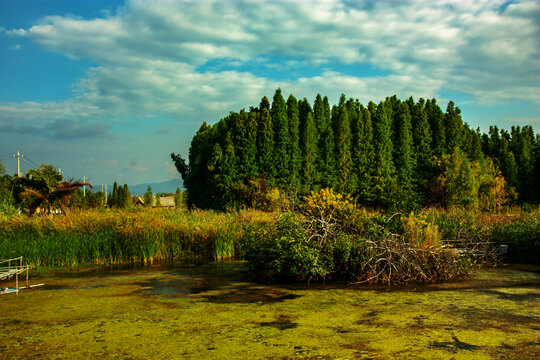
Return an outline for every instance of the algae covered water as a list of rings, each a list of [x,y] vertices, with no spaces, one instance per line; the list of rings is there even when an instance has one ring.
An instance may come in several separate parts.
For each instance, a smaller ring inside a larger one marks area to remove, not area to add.
[[[422,359],[540,359],[540,273],[538,268],[480,270],[457,282],[430,285],[392,288],[351,286],[339,283],[328,283],[320,285],[269,285],[254,280],[245,272],[243,263],[232,262],[173,268],[152,267],[134,270],[108,270],[90,269],[64,272],[35,280],[47,284],[40,288],[0,297],[0,359],[33,358],[70,359],[74,358],[163,359],[373,359],[407,358]]]

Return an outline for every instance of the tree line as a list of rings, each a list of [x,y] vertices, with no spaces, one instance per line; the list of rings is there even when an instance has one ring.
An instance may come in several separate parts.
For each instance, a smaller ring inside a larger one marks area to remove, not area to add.
[[[188,204],[199,208],[262,207],[274,198],[283,196],[297,198],[323,188],[330,188],[339,193],[350,194],[362,205],[378,207],[409,207],[430,205],[463,206],[494,210],[509,202],[539,203],[540,192],[534,181],[540,170],[540,138],[530,126],[512,127],[510,132],[493,126],[486,135],[463,122],[460,109],[451,100],[443,112],[436,99],[400,100],[394,95],[377,104],[371,101],[365,106],[355,99],[341,95],[338,104],[330,106],[327,96],[317,95],[312,106],[306,98],[299,100],[292,94],[285,100],[280,89],[276,89],[271,104],[267,97],[263,97],[259,106],[230,113],[212,126],[204,122],[192,139],[187,161],[179,154],[172,153],[171,157],[183,179],[188,195]]]
[[[11,176],[5,173],[5,168],[0,159],[0,215],[5,214],[11,215],[22,211],[29,215],[33,215],[37,212],[51,214],[61,209],[64,214],[67,210],[82,210],[92,208],[110,208],[123,209],[130,208],[135,205],[127,184],[120,185],[115,181],[111,194],[106,194],[102,191],[92,191],[92,185],[78,180],[71,179],[66,180],[58,169],[48,164],[43,164],[37,169],[31,169],[23,176]],[[153,193],[149,185],[144,195],[143,206],[160,206],[160,196],[174,195],[170,193],[165,194]],[[178,187],[174,196],[175,207],[180,208],[184,206],[183,194]],[[82,187],[88,187],[83,191]]]

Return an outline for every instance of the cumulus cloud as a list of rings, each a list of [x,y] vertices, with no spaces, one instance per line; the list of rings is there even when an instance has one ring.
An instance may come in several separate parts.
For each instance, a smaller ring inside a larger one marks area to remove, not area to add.
[[[30,128],[38,121],[46,121],[51,131],[60,136],[83,134],[88,130],[78,122],[69,130],[61,130],[61,119],[73,117],[84,119],[100,116],[162,116],[182,120],[215,120],[229,111],[256,104],[262,95],[270,95],[277,86],[298,96],[313,98],[318,92],[336,98],[343,92],[364,101],[381,99],[388,95],[436,97],[442,89],[469,94],[477,101],[488,104],[504,101],[539,101],[539,60],[540,4],[535,1],[505,3],[501,0],[456,2],[444,1],[357,2],[341,1],[157,1],[131,0],[115,12],[96,19],[52,16],[27,29],[6,30],[9,35],[30,37],[38,46],[76,58],[90,59],[96,66],[77,82],[75,96],[64,101],[44,103],[0,103],[0,126],[22,118]],[[304,63],[321,68],[320,73],[282,80],[241,69],[242,64],[273,57],[284,59],[282,65]],[[333,64],[368,65],[386,71],[385,75],[355,76],[334,68]],[[201,66],[219,60],[222,65],[211,70],[200,71]],[[98,126],[98,132],[109,130]]]

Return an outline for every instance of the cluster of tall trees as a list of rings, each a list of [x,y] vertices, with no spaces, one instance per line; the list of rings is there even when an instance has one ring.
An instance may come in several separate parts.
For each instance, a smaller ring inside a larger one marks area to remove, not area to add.
[[[415,101],[412,97],[404,101],[392,96],[377,104],[370,102],[365,106],[357,100],[342,95],[338,104],[330,106],[328,98],[317,95],[312,106],[306,98],[298,100],[292,95],[285,100],[280,89],[276,89],[271,104],[267,97],[263,97],[258,107],[231,113],[213,125],[203,124],[193,138],[189,152],[188,162],[178,154],[170,154],[187,188],[188,204],[203,208],[222,208],[232,205],[254,206],[260,203],[261,194],[277,188],[283,194],[298,196],[327,187],[337,192],[352,194],[360,204],[383,207],[434,204],[475,206],[490,202],[489,196],[499,197],[498,204],[506,202],[509,194],[523,202],[539,202],[539,190],[533,185],[534,175],[539,173],[540,140],[531,127],[513,127],[510,132],[492,127],[489,134],[482,134],[462,121],[460,109],[450,101],[444,113],[434,99]]]
[[[118,185],[116,180],[113,185],[113,189],[112,194],[108,197],[107,201],[107,205],[111,208],[128,208],[132,206],[132,200],[130,192],[127,184],[122,185]]]

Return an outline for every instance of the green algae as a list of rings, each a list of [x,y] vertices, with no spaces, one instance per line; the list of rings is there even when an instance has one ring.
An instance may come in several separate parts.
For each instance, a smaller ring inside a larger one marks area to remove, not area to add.
[[[540,275],[536,269],[502,269],[480,270],[458,282],[406,287],[351,287],[337,283],[312,286],[287,284],[271,285],[254,282],[242,269],[242,264],[234,262],[168,269],[156,267],[133,270],[101,271],[97,270],[73,271],[40,279],[44,287],[0,297],[1,318],[0,359],[29,358],[39,357],[47,359],[95,358],[130,359],[247,359],[379,359],[400,358],[423,359],[529,359],[540,358]]]

